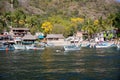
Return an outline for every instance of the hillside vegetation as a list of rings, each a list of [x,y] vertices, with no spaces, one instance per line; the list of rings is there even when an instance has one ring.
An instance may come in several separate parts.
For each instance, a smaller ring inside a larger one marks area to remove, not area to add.
[[[1,32],[3,29],[9,30],[10,26],[15,27],[25,27],[30,28],[30,29],[33,34],[38,31],[44,32],[45,34],[50,33],[62,33],[66,36],[71,35],[77,31],[78,30],[85,31],[89,34],[91,35],[91,34],[106,30],[110,30],[116,27],[120,28],[120,22],[119,24],[120,18],[120,14],[119,16],[120,10],[120,3],[116,2],[116,0],[1,0],[0,3],[0,28]]]

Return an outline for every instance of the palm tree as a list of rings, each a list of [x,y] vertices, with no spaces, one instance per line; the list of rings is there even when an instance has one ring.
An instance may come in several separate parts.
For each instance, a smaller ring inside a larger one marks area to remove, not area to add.
[[[82,31],[87,32],[88,36],[88,39],[92,38],[92,35],[96,33],[98,28],[97,27],[93,25],[93,21],[90,19],[86,19],[82,27]]]

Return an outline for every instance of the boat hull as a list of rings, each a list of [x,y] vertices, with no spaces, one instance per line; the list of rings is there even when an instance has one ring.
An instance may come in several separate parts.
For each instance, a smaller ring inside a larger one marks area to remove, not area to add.
[[[13,45],[15,49],[19,50],[23,50],[26,49],[24,45]]]
[[[12,46],[8,47],[3,46],[5,47],[0,47],[0,51],[5,51],[6,49],[6,51],[10,50],[14,50],[16,49]]]
[[[40,47],[30,46],[26,46],[26,49],[29,50],[44,50],[45,48],[44,47]]]
[[[81,50],[81,47],[80,46],[72,45],[67,45],[69,46],[64,46],[64,50],[67,51],[74,51]]]
[[[117,45],[117,48],[120,49],[120,45]]]

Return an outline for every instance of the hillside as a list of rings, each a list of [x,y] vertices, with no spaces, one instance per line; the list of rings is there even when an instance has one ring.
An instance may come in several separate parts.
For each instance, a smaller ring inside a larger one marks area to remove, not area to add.
[[[24,12],[32,14],[47,15],[62,15],[66,17],[75,16],[84,16],[92,18],[96,18],[100,16],[107,17],[105,16],[111,13],[114,13],[118,11],[119,11],[120,7],[118,2],[117,4],[115,0],[13,0],[13,9],[10,4],[10,0],[1,0],[0,3],[0,11],[2,12],[11,10],[19,8],[23,8]]]
[[[65,35],[63,36],[66,36],[73,35],[77,30],[86,32],[90,35],[103,31],[107,31],[116,28],[120,29],[120,3],[115,0],[0,0],[0,31],[7,30],[9,31],[10,27],[25,27],[30,29],[31,33],[42,32],[46,34],[51,33],[60,33]]]

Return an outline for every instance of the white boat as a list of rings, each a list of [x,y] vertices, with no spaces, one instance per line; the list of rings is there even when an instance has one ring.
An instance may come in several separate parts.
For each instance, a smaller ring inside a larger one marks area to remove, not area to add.
[[[64,50],[67,51],[72,51],[81,50],[81,45],[76,46],[78,45],[66,45],[65,47],[64,45]]]
[[[84,44],[82,44],[81,47],[89,47],[91,45],[88,43]]]
[[[44,50],[45,48],[46,47],[40,46],[30,45],[26,45],[26,49],[29,50]]]
[[[113,44],[105,42],[101,42],[103,43],[99,43],[95,45],[95,48],[106,48],[113,47]]]
[[[117,48],[120,49],[120,45],[118,43]]]
[[[18,37],[14,39],[15,44],[13,45],[16,50],[25,50],[26,48],[24,47],[26,46],[22,44],[22,39],[19,37]]]
[[[15,44],[13,45],[15,49],[20,50],[25,50],[25,48],[26,50],[25,45],[17,44]]]

